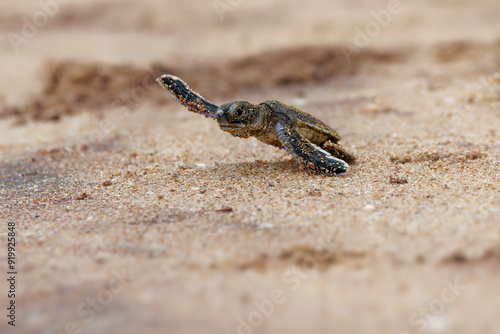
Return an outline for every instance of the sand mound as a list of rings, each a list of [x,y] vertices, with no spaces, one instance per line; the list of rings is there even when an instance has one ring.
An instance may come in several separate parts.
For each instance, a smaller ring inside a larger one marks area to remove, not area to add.
[[[379,52],[371,50],[350,54],[343,47],[299,47],[290,49],[271,51],[234,60],[228,63],[199,64],[187,67],[156,63],[146,69],[130,65],[118,65],[99,63],[80,63],[72,61],[49,63],[45,69],[43,91],[24,106],[11,106],[2,114],[19,116],[21,120],[58,120],[64,115],[76,114],[84,110],[100,112],[111,107],[126,106],[132,108],[140,101],[148,100],[153,103],[162,104],[172,101],[165,92],[158,87],[154,79],[164,73],[171,73],[182,77],[195,89],[208,98],[234,96],[245,90],[260,89],[264,90],[287,85],[322,82],[340,74],[355,74],[362,68],[364,63],[378,63],[402,61],[408,59],[408,53],[396,52]]]
[[[99,112],[118,106],[126,106],[132,109],[140,102],[147,101],[157,104],[173,102],[164,91],[158,88],[155,79],[165,73],[171,73],[183,78],[193,88],[209,99],[229,97],[235,97],[243,91],[269,89],[291,85],[321,83],[341,74],[356,75],[362,72],[375,71],[385,65],[389,66],[410,61],[412,50],[396,51],[378,51],[370,49],[350,49],[343,46],[303,46],[265,52],[232,60],[227,63],[217,62],[205,64],[200,63],[189,66],[174,64],[155,63],[146,68],[123,64],[83,63],[73,61],[53,62],[46,65],[43,78],[43,91],[24,105],[8,106],[0,116],[17,116],[21,123],[26,120],[55,121],[66,115],[76,114],[84,110]],[[493,66],[500,66],[500,41],[488,45],[479,43],[457,41],[445,44],[437,45],[430,55],[433,60],[440,63],[451,63],[462,60],[485,59]],[[440,87],[445,87],[451,79],[440,77],[432,82]]]

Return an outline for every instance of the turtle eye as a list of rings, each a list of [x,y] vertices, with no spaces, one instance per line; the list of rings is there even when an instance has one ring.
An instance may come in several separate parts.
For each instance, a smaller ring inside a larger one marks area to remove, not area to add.
[[[243,121],[247,116],[248,114],[248,110],[247,112],[246,108],[238,107],[230,111],[230,117],[231,121],[235,122],[239,121]]]

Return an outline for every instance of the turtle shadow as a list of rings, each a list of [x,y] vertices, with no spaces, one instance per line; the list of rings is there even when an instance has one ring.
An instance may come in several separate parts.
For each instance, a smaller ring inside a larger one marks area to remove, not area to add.
[[[214,166],[204,168],[199,172],[206,174],[211,177],[215,176],[220,179],[229,178],[242,178],[265,177],[272,177],[278,175],[299,175],[304,174],[304,171],[297,162],[292,159],[276,161],[269,162],[258,160],[251,162],[218,163]]]

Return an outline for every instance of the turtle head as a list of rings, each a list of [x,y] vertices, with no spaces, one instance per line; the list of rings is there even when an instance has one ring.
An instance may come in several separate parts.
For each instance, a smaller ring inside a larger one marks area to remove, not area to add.
[[[262,129],[262,121],[261,106],[252,104],[245,101],[237,101],[221,105],[216,112],[216,117],[221,129],[239,137],[247,137],[251,135],[248,131],[257,131]]]

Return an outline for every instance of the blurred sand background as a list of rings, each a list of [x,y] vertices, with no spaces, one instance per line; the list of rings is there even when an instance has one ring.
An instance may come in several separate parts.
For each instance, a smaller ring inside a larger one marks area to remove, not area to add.
[[[500,3],[496,0],[401,1],[397,13],[379,25],[371,12],[388,11],[389,1],[278,0],[274,1],[67,1],[14,52],[8,33],[22,34],[23,24],[42,10],[38,1],[3,1],[0,16],[2,77],[0,81],[0,239],[5,246],[8,220],[17,223],[18,295],[17,327],[7,326],[3,311],[0,331],[8,333],[500,333],[500,223]],[[358,156],[359,162],[346,176],[328,177],[306,173],[286,153],[251,139],[237,139],[219,130],[216,123],[187,111],[153,80],[164,72],[178,75],[209,100],[219,104],[235,100],[261,101],[272,99],[295,105],[325,121],[340,133],[343,145]],[[6,280],[1,280],[0,306],[8,305]],[[219,16],[213,3],[224,3],[232,8]],[[358,33],[368,27],[373,29],[361,45]],[[6,251],[2,245],[1,267],[5,269]]]

